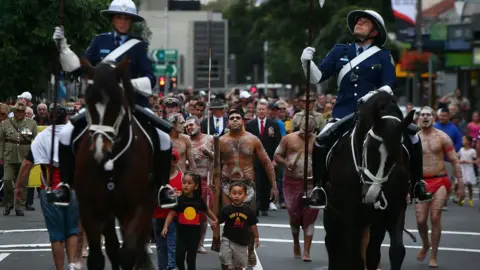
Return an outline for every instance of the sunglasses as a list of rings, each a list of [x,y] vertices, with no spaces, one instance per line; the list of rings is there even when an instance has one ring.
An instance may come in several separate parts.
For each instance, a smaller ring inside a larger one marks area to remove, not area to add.
[[[433,115],[430,113],[423,113],[419,115],[423,117],[429,117]]]
[[[242,119],[241,116],[233,116],[229,117],[229,120],[241,120]]]

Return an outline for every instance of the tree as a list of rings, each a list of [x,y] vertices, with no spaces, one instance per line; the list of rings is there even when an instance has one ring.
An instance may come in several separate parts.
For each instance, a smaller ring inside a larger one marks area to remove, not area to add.
[[[24,0],[2,0],[2,13],[0,17],[0,40],[4,43],[0,47],[0,98],[4,99],[24,91],[31,91],[34,96],[40,96],[47,91],[50,75],[55,71],[58,64],[58,53],[52,38],[53,29],[58,23],[59,0],[38,0],[34,1]],[[101,10],[108,8],[111,0],[64,0],[64,19],[63,23],[66,37],[73,51],[79,54],[85,51],[94,35],[111,29],[109,21],[100,15]],[[148,36],[148,31],[140,26],[138,33]]]

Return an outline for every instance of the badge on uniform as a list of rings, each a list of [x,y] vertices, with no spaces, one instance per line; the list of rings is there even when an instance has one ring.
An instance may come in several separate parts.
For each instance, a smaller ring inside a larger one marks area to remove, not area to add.
[[[275,135],[275,131],[273,127],[269,127],[268,129],[268,133],[269,137],[274,137]]]
[[[102,49],[101,48],[100,53],[110,53],[110,50],[108,49]]]
[[[346,62],[350,61],[347,59],[349,58],[342,58],[339,60]]]

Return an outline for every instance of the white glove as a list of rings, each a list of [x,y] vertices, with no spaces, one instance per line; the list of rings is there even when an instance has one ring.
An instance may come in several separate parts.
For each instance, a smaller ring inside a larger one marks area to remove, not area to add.
[[[142,77],[140,78],[132,79],[131,82],[134,88],[142,95],[146,97],[152,95],[153,91],[152,92],[151,82],[149,78],[147,77]]]
[[[52,38],[55,42],[59,41],[60,61],[63,70],[67,72],[71,72],[81,67],[80,62],[80,61],[77,55],[73,52],[71,50],[67,44],[67,40],[64,35],[64,32],[63,27],[56,26]]]
[[[359,103],[363,103],[367,101],[371,96],[375,95],[378,91],[376,89],[375,91],[371,91],[359,99]]]
[[[306,67],[308,61],[314,60],[313,59],[313,54],[315,53],[315,49],[312,47],[306,47],[303,51],[301,57],[302,66]]]
[[[65,39],[63,27],[56,26],[52,38],[54,41],[63,40]]]

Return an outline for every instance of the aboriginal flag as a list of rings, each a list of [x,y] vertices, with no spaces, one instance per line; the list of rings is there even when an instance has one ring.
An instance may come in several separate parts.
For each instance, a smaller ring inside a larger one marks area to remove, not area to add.
[[[416,6],[416,0],[391,0],[392,11],[395,18],[397,33],[396,31],[397,40],[404,42],[411,42],[415,39],[416,33],[415,35],[416,13],[417,13]]]
[[[186,207],[184,211],[179,213],[178,216],[178,220],[179,224],[186,225],[200,225],[200,213],[198,213],[194,207],[188,206],[190,207]]]

